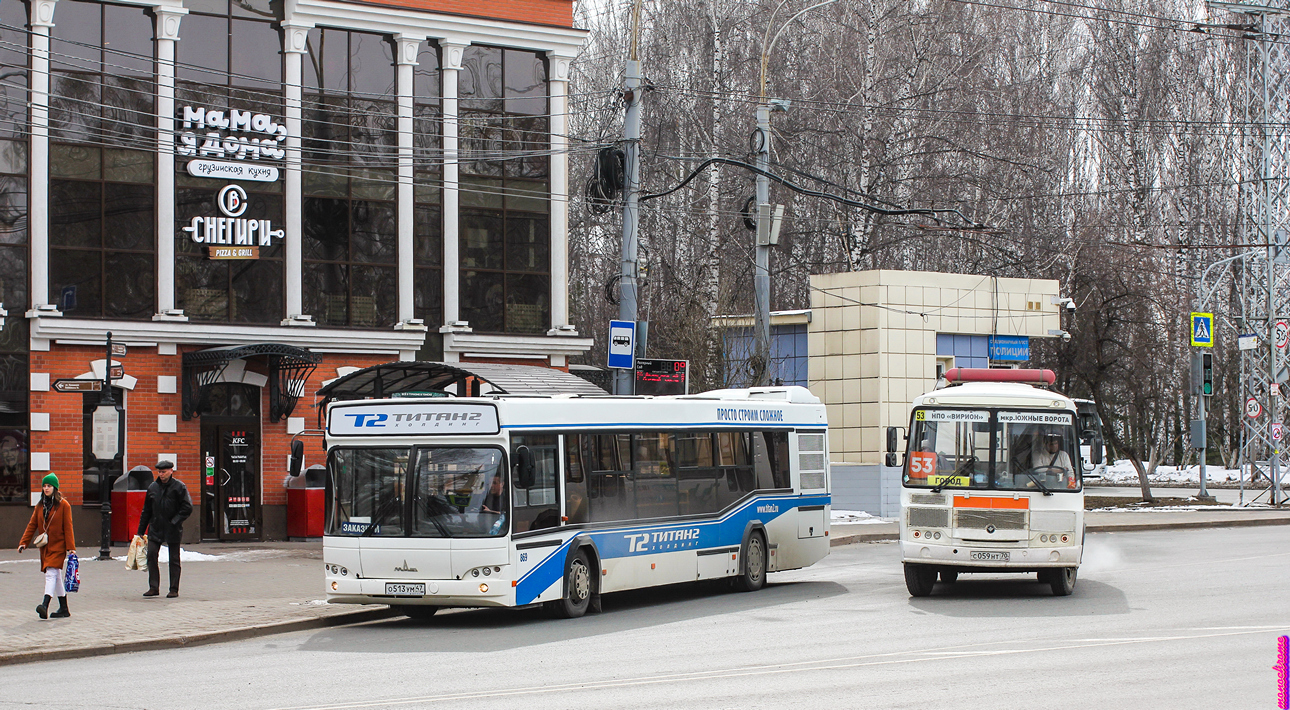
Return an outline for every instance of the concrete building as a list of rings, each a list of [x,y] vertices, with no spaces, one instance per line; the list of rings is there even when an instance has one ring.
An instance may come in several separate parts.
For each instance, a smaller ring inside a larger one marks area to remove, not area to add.
[[[1056,280],[1015,279],[963,274],[880,270],[811,276],[811,316],[809,320],[809,388],[827,404],[832,462],[880,464],[885,450],[884,430],[889,426],[907,427],[913,398],[931,389],[942,372],[953,367],[1025,367],[1029,357],[1029,338],[1060,337],[1066,312]]]
[[[173,459],[197,506],[187,536],[211,539],[281,538],[285,530],[283,474],[289,438],[318,420],[311,404],[319,383],[360,366],[409,359],[564,366],[592,345],[568,324],[568,69],[586,34],[572,27],[572,0],[128,0],[17,0],[0,3],[0,307],[8,313],[0,330],[0,535],[14,540],[47,471],[59,474],[82,536],[97,537],[98,490],[86,472],[100,465],[91,451],[91,417],[100,394],[57,392],[57,380],[101,378],[108,365],[124,366],[114,394],[124,405],[124,451],[115,472]],[[107,330],[129,351],[109,364],[102,346]]]

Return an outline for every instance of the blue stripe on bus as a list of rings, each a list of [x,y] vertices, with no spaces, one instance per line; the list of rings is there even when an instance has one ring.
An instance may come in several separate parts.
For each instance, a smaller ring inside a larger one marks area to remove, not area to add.
[[[689,523],[675,523],[618,528],[600,531],[578,531],[521,578],[516,585],[516,605],[531,604],[540,594],[563,577],[565,560],[570,543],[578,537],[587,537],[593,541],[603,560],[692,549],[697,550],[738,546],[749,521],[756,519],[765,524],[797,507],[830,504],[831,496],[796,496],[758,497],[720,519]]]

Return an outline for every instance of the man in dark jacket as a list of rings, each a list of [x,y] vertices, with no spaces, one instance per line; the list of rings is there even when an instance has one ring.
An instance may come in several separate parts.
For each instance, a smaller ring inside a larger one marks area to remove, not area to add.
[[[148,549],[147,556],[149,587],[143,597],[156,597],[159,593],[160,574],[158,558],[161,545],[166,543],[169,553],[169,573],[170,587],[167,598],[178,597],[181,570],[180,549],[183,522],[192,512],[191,498],[184,483],[173,476],[174,462],[163,460],[156,464],[156,477],[147,490],[137,535],[148,535]]]

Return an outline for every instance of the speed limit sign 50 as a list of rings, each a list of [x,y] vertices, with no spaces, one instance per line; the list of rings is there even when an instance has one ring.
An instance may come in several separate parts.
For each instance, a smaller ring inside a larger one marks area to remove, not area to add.
[[[1245,404],[1245,412],[1248,418],[1257,418],[1261,415],[1262,411],[1261,405],[1256,398],[1250,397]]]

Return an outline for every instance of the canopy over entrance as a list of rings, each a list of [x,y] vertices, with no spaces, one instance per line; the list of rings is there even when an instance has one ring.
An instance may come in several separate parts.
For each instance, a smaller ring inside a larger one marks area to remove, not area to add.
[[[491,393],[519,395],[552,395],[561,394],[606,395],[604,390],[581,378],[553,368],[517,365],[470,363],[451,364],[438,362],[404,361],[382,364],[362,369],[331,381],[318,390],[317,394],[321,399],[319,406],[324,407],[332,401],[407,396],[480,396],[484,383],[491,386]]]
[[[183,387],[182,416],[187,421],[204,409],[206,393],[211,385],[228,380],[224,376],[231,363],[261,358],[267,363],[267,384],[269,388],[269,413],[271,423],[291,414],[304,389],[305,381],[321,361],[321,357],[303,348],[276,343],[254,344],[213,348],[185,353],[183,357]]]

